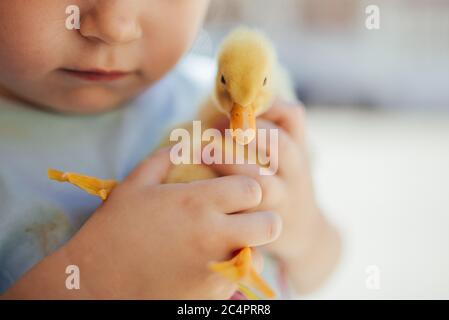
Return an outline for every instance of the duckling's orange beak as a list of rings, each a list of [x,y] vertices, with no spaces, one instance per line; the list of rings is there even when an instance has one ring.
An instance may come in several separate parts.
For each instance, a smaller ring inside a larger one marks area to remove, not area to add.
[[[232,134],[238,144],[242,145],[246,145],[250,143],[254,139],[256,135],[256,120],[253,108],[251,106],[243,107],[235,102],[231,110],[230,125],[230,129],[232,129]]]

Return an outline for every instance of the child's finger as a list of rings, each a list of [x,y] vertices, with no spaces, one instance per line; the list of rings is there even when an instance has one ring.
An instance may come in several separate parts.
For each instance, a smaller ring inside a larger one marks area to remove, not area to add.
[[[126,179],[126,181],[138,184],[145,185],[153,185],[160,184],[166,177],[171,166],[170,155],[170,148],[164,148],[151,155],[142,161],[130,174]]]
[[[215,172],[216,172],[221,175],[225,176],[236,175],[242,175],[250,177],[257,179],[260,175],[260,170],[259,172],[260,167],[256,164],[250,164],[244,163],[246,164],[212,164],[211,166]]]
[[[222,165],[214,165],[213,167],[216,172],[220,174],[225,176],[238,175],[248,176],[256,180],[259,184],[262,190],[262,199],[259,205],[256,210],[268,210],[276,205],[281,199],[285,192],[285,188],[282,181],[279,177],[275,175],[269,176],[264,176],[260,174],[260,168],[258,165],[244,164],[227,164]]]
[[[191,192],[190,197],[199,197],[202,199],[208,199],[215,208],[213,208],[217,211],[229,214],[254,208],[259,205],[262,199],[262,191],[261,187],[257,181],[251,178],[244,176],[238,176],[228,176],[205,180],[196,181],[188,184],[188,187]]]
[[[268,137],[270,137],[269,130],[276,129],[278,130],[277,141],[271,141],[267,138],[267,143],[264,150],[262,144],[258,146],[261,150],[262,154],[266,154],[269,159],[278,169],[279,175],[287,175],[298,166],[298,164],[300,157],[300,149],[297,144],[285,130],[272,122],[264,120],[258,120],[258,128],[267,130]]]
[[[282,222],[279,215],[269,212],[253,212],[251,213],[243,213],[231,215],[227,217],[224,231],[229,241],[231,250],[235,250],[247,246],[258,246],[270,243],[277,239],[281,232],[282,228]]]
[[[256,155],[261,164],[266,165],[273,174],[285,175],[289,175],[291,171],[296,169],[300,156],[300,149],[297,144],[286,131],[270,121],[259,119],[257,122],[258,129],[264,129],[266,134],[265,143],[262,143],[259,139],[256,139],[249,144],[249,150],[255,150],[256,154],[253,158],[256,159]],[[246,165],[238,164],[233,165],[227,164],[212,164],[212,167],[218,172],[224,174],[243,174],[253,177],[260,176],[262,171],[258,165],[254,164],[248,164],[248,159],[245,159]],[[272,136],[270,130],[277,130],[277,136]],[[272,139],[276,138],[276,141],[271,141]]]
[[[265,113],[260,116],[262,118],[273,122],[286,131],[291,135],[294,140],[302,145],[304,144],[304,129],[305,123],[304,107],[300,104],[292,104],[277,100],[272,107],[268,109]]]

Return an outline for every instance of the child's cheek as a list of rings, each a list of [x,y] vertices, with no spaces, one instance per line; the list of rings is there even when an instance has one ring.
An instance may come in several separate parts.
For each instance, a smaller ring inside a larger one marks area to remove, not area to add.
[[[158,15],[148,16],[148,20],[143,22],[144,33],[148,36],[144,45],[145,49],[141,53],[145,55],[141,60],[146,73],[151,72],[152,75],[157,77],[161,75],[177,63],[180,57],[188,51],[193,43],[203,20],[206,7],[207,1],[202,0],[194,2],[181,1],[172,3],[168,2],[164,3],[160,9]],[[202,6],[198,5],[202,2]],[[176,23],[172,22],[176,19]]]
[[[0,20],[3,19],[0,30],[0,41],[1,45],[0,56],[0,72],[8,74],[13,77],[28,78],[32,78],[47,73],[57,66],[60,62],[62,58],[60,53],[63,47],[65,34],[64,23],[64,10],[61,15],[55,17],[57,11],[52,14],[53,10],[47,10],[45,16],[41,10],[33,10],[33,5],[28,4],[23,6],[20,10],[16,8],[9,8],[8,12],[0,15]]]
[[[47,55],[46,53],[39,50],[13,50],[13,48],[9,48],[0,54],[0,72],[1,76],[6,75],[12,80],[19,79],[30,80],[38,78],[46,74],[52,70],[51,56]],[[47,57],[46,59],[41,57]]]
[[[175,37],[171,37],[171,41],[163,41],[161,38],[161,45],[154,46],[154,44],[158,42],[150,43],[146,45],[147,49],[143,51],[147,53],[145,53],[145,58],[142,59],[142,68],[147,75],[151,75],[153,79],[157,79],[163,76],[167,71],[173,67],[183,54],[184,54],[188,47],[183,38],[179,38],[179,35],[175,35]]]

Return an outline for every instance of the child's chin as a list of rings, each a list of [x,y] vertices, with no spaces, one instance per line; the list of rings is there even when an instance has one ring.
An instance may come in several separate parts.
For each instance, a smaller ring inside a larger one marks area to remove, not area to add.
[[[85,96],[79,96],[66,99],[60,103],[53,104],[50,108],[57,112],[77,114],[93,114],[105,112],[113,110],[118,108],[124,104],[131,97],[120,97],[112,95],[89,95]]]
[[[114,105],[106,104],[95,105],[93,104],[85,104],[87,105],[81,104],[69,105],[65,104],[63,105],[59,104],[57,105],[52,105],[44,106],[43,108],[57,113],[61,113],[79,115],[90,115],[102,113],[110,111],[118,108],[121,104],[112,104]]]
[[[110,111],[118,108],[122,104],[118,103],[114,103],[116,104],[80,104],[51,108],[58,112],[64,113],[77,114],[85,114],[87,115],[92,114],[96,114]]]

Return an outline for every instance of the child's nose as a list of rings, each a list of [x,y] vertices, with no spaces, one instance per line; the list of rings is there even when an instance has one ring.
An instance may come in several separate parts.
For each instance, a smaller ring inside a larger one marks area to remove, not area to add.
[[[139,21],[139,11],[137,5],[133,5],[134,1],[124,0],[98,0],[88,12],[82,14],[80,30],[81,35],[87,38],[104,42],[111,45],[125,44],[139,39],[142,35],[142,30]]]

